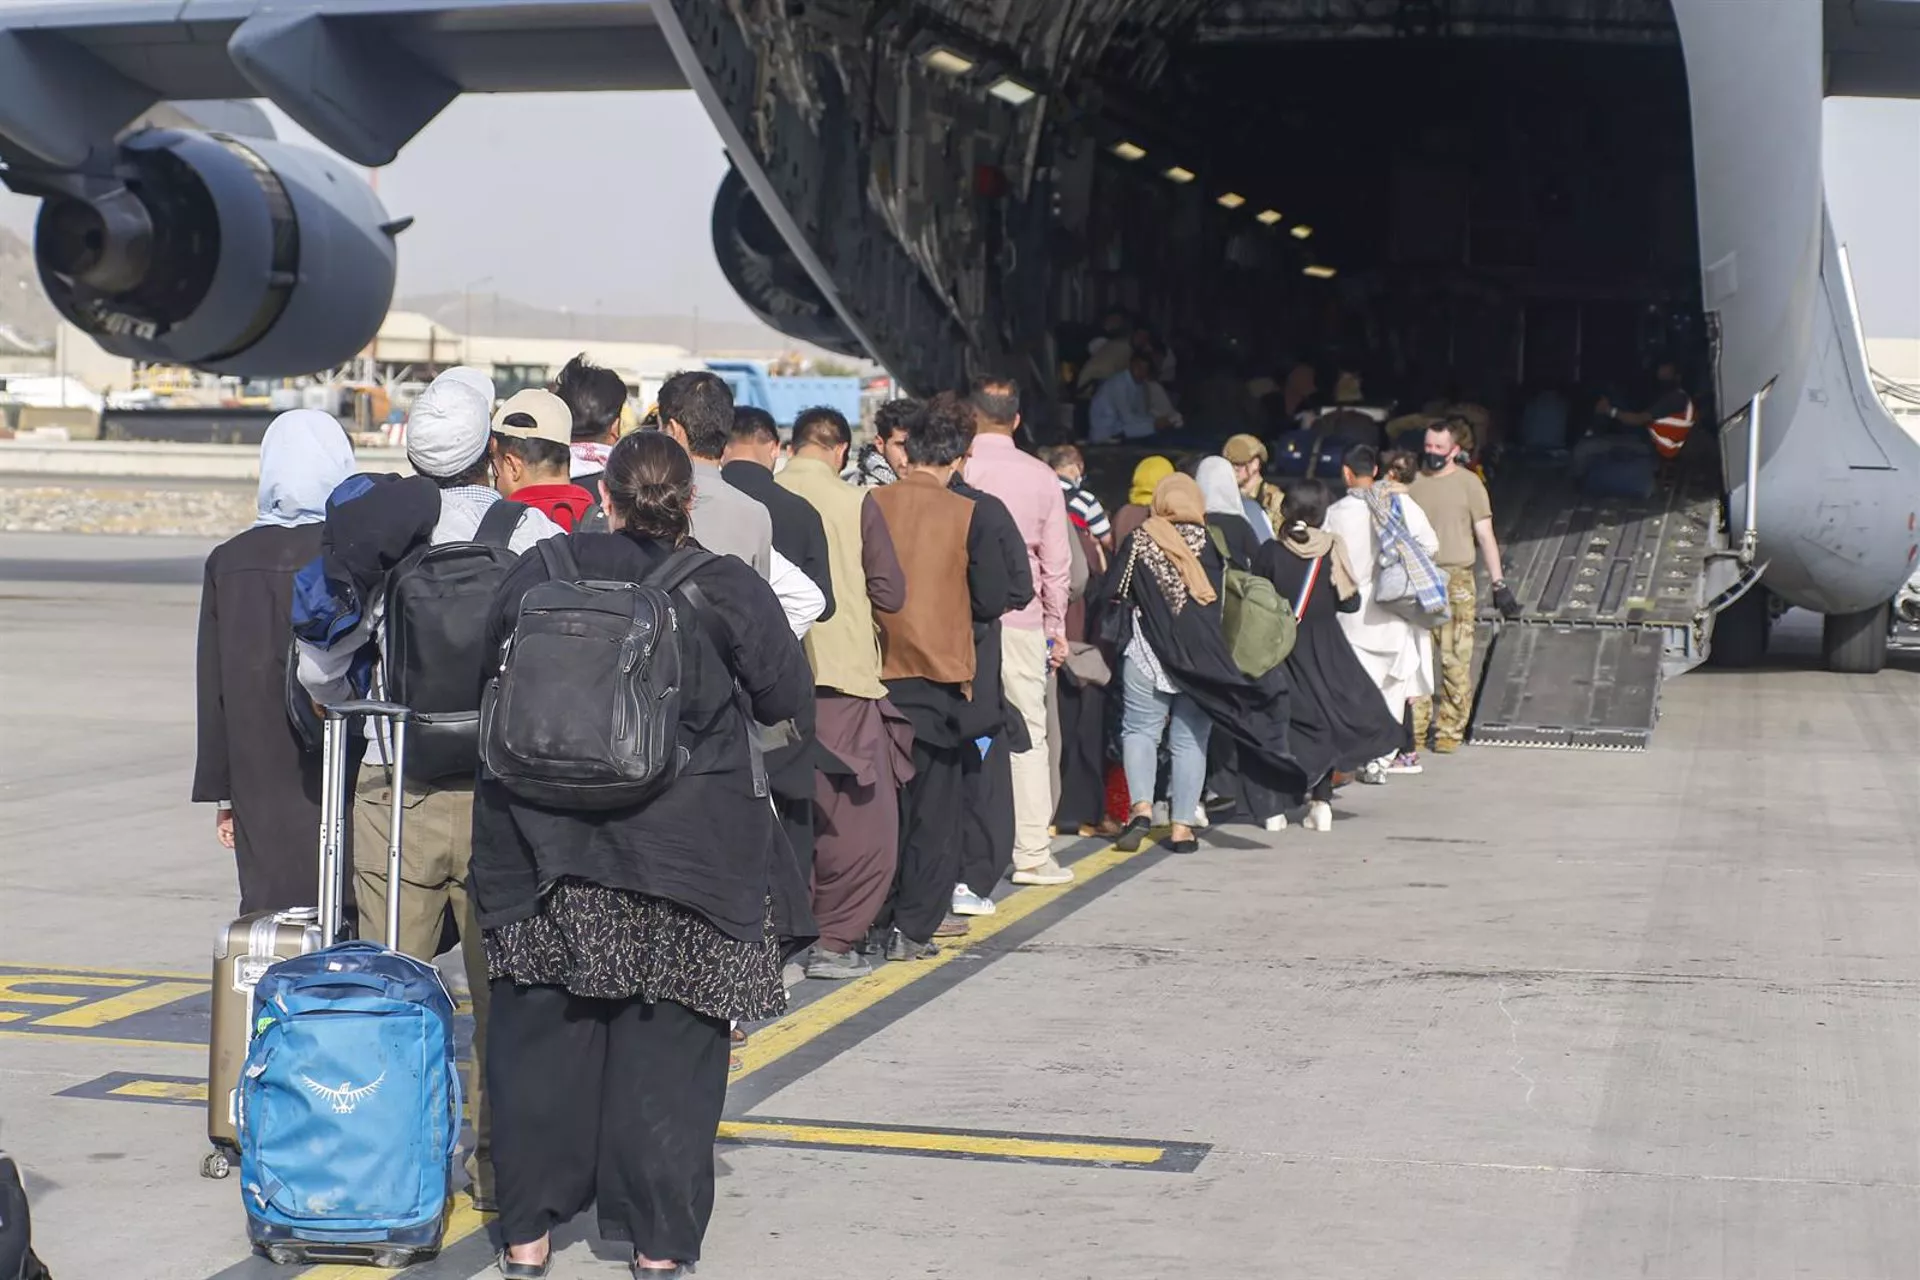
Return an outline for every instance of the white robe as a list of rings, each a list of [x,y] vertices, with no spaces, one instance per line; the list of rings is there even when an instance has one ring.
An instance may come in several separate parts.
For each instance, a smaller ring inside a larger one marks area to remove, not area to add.
[[[1407,699],[1432,695],[1435,689],[1433,656],[1429,632],[1400,615],[1377,605],[1374,600],[1374,576],[1379,546],[1368,506],[1356,495],[1348,495],[1329,507],[1324,526],[1344,541],[1362,603],[1358,612],[1338,614],[1340,623],[1359,660],[1380,691],[1392,716],[1402,717]],[[1438,538],[1426,514],[1403,494],[1399,506],[1414,540],[1431,556],[1438,551]]]

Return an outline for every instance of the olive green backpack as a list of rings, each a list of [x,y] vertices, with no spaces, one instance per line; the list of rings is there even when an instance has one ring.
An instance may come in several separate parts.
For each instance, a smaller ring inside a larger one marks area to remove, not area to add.
[[[1298,620],[1296,610],[1266,577],[1234,566],[1220,530],[1209,525],[1208,534],[1224,565],[1221,599],[1223,631],[1236,666],[1249,677],[1258,679],[1286,660],[1295,646]],[[1310,575],[1303,598],[1310,593],[1313,579]],[[1317,574],[1319,567],[1316,563],[1311,573]]]

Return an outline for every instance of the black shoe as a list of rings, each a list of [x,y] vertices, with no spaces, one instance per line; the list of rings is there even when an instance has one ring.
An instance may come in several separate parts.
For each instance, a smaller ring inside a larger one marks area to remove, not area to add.
[[[637,1262],[629,1265],[634,1280],[685,1280],[695,1274],[692,1264],[681,1263],[669,1268],[642,1268]]]
[[[930,958],[939,954],[939,947],[930,941],[920,942],[908,939],[899,929],[893,930],[886,946],[885,954],[888,961],[904,961]]]
[[[1164,845],[1170,853],[1179,854],[1196,854],[1200,846],[1197,837],[1190,837],[1183,840],[1170,840]]]
[[[1118,851],[1130,853],[1138,851],[1145,842],[1151,826],[1151,819],[1146,816],[1134,816],[1128,822],[1116,841],[1114,846]]]
[[[891,930],[876,926],[870,928],[866,936],[855,945],[854,950],[863,956],[880,956],[884,954]]]
[[[510,1260],[505,1249],[501,1250],[497,1256],[497,1264],[501,1275],[507,1280],[545,1280],[550,1271],[553,1256],[550,1248],[547,1258],[540,1264],[521,1263]]]
[[[487,1215],[497,1215],[500,1211],[497,1197],[484,1196],[469,1189],[469,1194],[473,1207],[477,1212]]]

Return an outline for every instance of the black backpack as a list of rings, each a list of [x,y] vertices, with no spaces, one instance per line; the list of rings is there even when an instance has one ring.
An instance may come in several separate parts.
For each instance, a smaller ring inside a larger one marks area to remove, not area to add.
[[[688,747],[678,736],[688,635],[705,598],[686,578],[717,557],[696,547],[674,551],[641,582],[583,581],[568,539],[547,539],[537,546],[552,579],[530,588],[521,601],[516,628],[501,650],[498,674],[488,683],[482,712],[481,757],[486,774],[528,803],[559,809],[598,810],[628,807],[648,801],[671,785],[688,758]],[[756,795],[767,795],[763,759],[752,731],[748,735]]]
[[[526,506],[501,499],[487,510],[472,541],[431,545],[412,552],[389,572],[385,586],[385,641],[383,659],[385,698],[409,707],[414,712],[408,729],[405,774],[410,781],[429,783],[457,776],[472,776],[478,764],[479,701],[487,667],[486,634],[490,602],[518,558],[508,546]]]

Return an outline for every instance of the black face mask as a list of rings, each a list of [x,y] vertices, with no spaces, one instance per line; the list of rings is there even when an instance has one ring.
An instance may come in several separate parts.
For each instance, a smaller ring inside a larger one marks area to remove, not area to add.
[[[1448,464],[1451,459],[1451,454],[1445,453],[1436,454],[1429,452],[1423,454],[1423,464],[1426,471],[1435,472],[1443,470]]]

